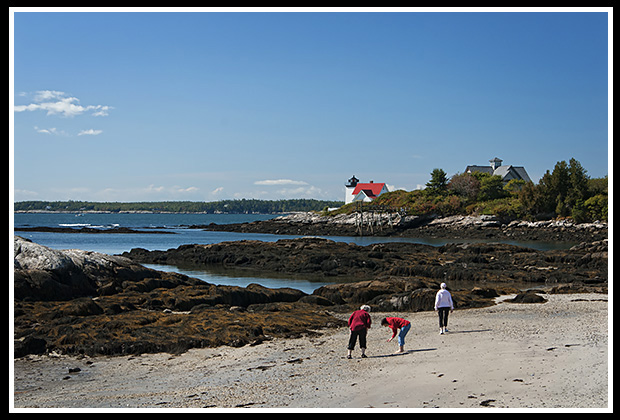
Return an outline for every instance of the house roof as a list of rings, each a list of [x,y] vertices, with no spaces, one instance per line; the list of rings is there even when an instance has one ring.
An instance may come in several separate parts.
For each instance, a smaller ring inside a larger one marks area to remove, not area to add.
[[[515,166],[512,166],[512,170],[516,172],[519,175],[520,179],[521,179],[527,182],[531,182],[531,180],[524,167],[520,166],[519,167]]]
[[[527,182],[531,181],[524,167],[521,167],[509,165],[504,165],[497,167],[494,171],[491,166],[468,165],[465,171],[467,173],[479,172],[488,173],[492,175],[499,175],[504,181],[511,173],[514,177],[512,178],[521,179]]]
[[[385,185],[385,183],[358,183],[352,194],[357,195],[360,191],[364,191],[368,197],[375,197],[381,194],[381,192]]]
[[[479,172],[493,174],[493,168],[490,166],[470,165],[466,167],[465,172],[468,173]]]

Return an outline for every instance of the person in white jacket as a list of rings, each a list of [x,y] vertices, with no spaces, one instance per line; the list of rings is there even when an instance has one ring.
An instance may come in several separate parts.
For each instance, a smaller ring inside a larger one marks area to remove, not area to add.
[[[446,283],[441,283],[440,288],[436,295],[434,309],[438,312],[439,318],[440,334],[443,334],[448,331],[447,327],[448,321],[448,316],[449,312],[453,312],[454,306],[450,292],[445,288],[447,288]]]

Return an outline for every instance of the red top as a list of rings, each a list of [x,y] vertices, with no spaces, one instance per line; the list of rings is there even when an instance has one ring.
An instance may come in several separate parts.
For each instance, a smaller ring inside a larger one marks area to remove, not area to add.
[[[398,329],[410,324],[411,323],[407,320],[395,317],[387,317],[386,320],[388,324],[389,327],[393,330],[393,334],[392,338],[393,338],[397,335]]]
[[[369,314],[365,311],[360,309],[352,313],[348,321],[348,324],[351,331],[358,331],[364,329],[370,328],[371,324],[371,318]]]
[[[373,196],[378,196],[381,192],[385,184],[386,183],[358,183],[352,194],[353,195],[357,195],[360,191],[364,190],[368,190]]]

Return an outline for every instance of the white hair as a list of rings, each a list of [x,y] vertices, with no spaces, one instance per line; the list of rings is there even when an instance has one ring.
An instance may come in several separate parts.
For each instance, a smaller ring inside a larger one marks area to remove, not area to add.
[[[364,311],[369,312],[371,308],[369,308],[371,307],[367,305],[363,305],[359,308]]]
[[[440,289],[446,289],[447,286],[446,283],[441,283],[440,287],[442,288]]]

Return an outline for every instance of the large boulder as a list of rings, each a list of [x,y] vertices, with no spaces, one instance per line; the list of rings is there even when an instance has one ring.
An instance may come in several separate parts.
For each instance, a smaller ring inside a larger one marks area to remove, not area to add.
[[[112,293],[120,291],[122,282],[127,281],[134,282],[149,277],[157,278],[161,276],[157,271],[148,269],[126,258],[94,252],[79,250],[57,250],[34,243],[18,236],[14,236],[14,299],[48,300],[66,300],[81,297]]]

